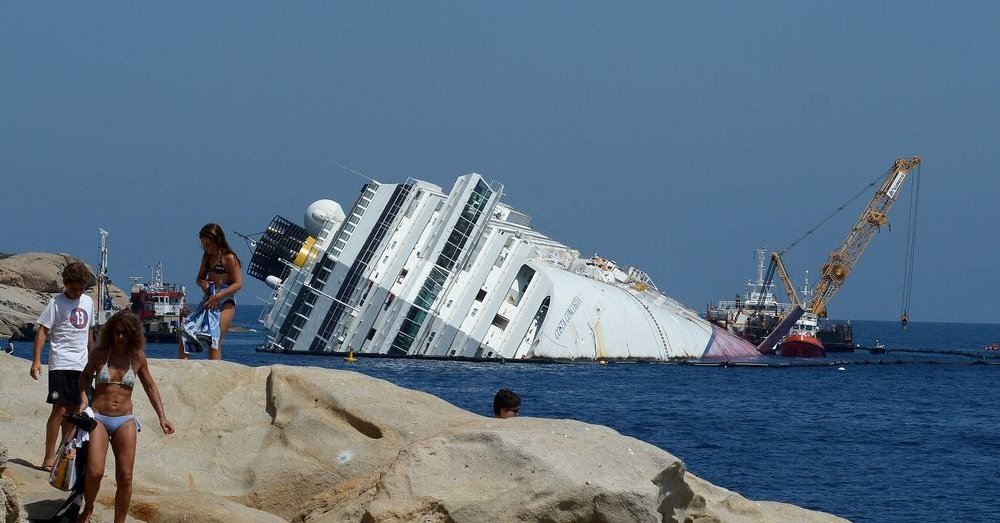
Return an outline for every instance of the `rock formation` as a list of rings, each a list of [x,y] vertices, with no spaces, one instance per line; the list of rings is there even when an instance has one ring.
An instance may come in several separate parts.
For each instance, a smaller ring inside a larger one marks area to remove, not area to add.
[[[0,258],[0,338],[30,339],[34,324],[52,294],[62,292],[62,271],[70,262],[79,260],[67,254],[33,253],[25,253],[12,255]],[[123,308],[128,306],[128,296],[117,287],[111,286],[110,293],[116,306]],[[87,294],[96,299],[96,279],[92,279]]]
[[[19,495],[12,481],[4,476],[8,465],[8,453],[7,448],[0,442],[0,515],[3,519],[0,523],[22,523],[26,521],[26,512],[20,501]]]
[[[229,362],[154,360],[149,362],[176,434],[164,436],[141,388],[137,387],[133,399],[144,428],[140,434],[130,521],[271,522],[331,523],[336,522],[492,522],[515,521],[562,522],[844,522],[837,517],[780,503],[752,501],[708,483],[687,472],[683,463],[667,452],[604,427],[574,421],[535,418],[493,419],[466,412],[436,397],[353,372],[291,366],[249,367]],[[40,437],[47,410],[43,400],[46,383],[29,379],[26,361],[0,353],[0,421],[3,425],[0,442],[6,444],[15,463],[13,476],[32,518],[46,516],[64,496],[47,485],[44,474],[26,465],[41,459]],[[110,520],[114,491],[113,465],[109,463],[99,499],[98,521]]]

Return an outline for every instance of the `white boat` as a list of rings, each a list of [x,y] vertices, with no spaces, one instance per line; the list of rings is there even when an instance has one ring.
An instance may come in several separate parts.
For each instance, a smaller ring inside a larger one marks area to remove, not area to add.
[[[700,317],[695,311],[660,293],[646,273],[633,267],[621,269],[611,260],[597,256],[581,257],[579,252],[532,229],[530,216],[500,202],[503,187],[474,173],[459,177],[449,192],[434,184],[412,179],[400,184],[366,183],[347,214],[334,200],[319,200],[307,208],[303,228],[277,215],[263,234],[249,240],[254,251],[247,274],[268,283],[275,290],[260,319],[267,331],[262,351],[371,354],[392,356],[471,359],[656,360],[715,358],[728,360],[757,357],[755,346]]]
[[[719,326],[755,344],[764,340],[791,309],[791,304],[784,302],[779,302],[774,294],[775,284],[773,280],[765,283],[765,272],[768,265],[768,250],[762,247],[756,249],[754,254],[757,262],[756,280],[748,279],[745,284],[745,292],[741,297],[738,293],[735,300],[721,300],[714,306],[709,306],[706,313],[707,319]]]

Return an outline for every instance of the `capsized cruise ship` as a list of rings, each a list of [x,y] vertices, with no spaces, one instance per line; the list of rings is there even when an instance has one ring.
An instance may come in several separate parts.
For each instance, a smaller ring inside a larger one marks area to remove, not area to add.
[[[619,269],[613,261],[596,256],[583,259],[579,252],[532,229],[530,216],[500,202],[503,186],[474,173],[459,177],[448,193],[433,183],[412,179],[400,184],[366,183],[347,213],[333,200],[319,200],[307,208],[303,227],[277,215],[264,233],[252,239],[253,255],[247,271],[274,289],[272,301],[259,318],[268,331],[262,351],[317,353],[330,352],[409,357],[515,360],[617,360],[750,359],[760,355],[752,344],[705,320],[694,311],[660,293],[647,275],[636,268]]]

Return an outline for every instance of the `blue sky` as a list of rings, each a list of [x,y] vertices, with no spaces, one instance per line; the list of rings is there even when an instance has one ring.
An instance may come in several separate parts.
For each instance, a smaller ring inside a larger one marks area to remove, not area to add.
[[[1000,73],[995,56],[1000,44],[1000,4],[988,2],[725,2],[402,2],[366,3],[188,2],[108,4],[12,2],[0,5],[0,168],[7,219],[0,229],[0,252],[64,251],[98,264],[98,227],[111,231],[111,277],[121,286],[162,260],[168,280],[192,286],[200,254],[197,231],[206,221],[220,222],[246,262],[251,254],[232,232],[259,233],[276,213],[298,222],[309,202],[325,197],[350,205],[364,180],[337,167],[342,163],[386,183],[418,177],[449,188],[457,176],[474,171],[506,185],[506,201],[534,216],[536,228],[588,255],[595,253],[644,269],[666,293],[697,309],[736,294],[754,271],[754,247],[781,248],[809,229],[903,156],[923,155],[915,274],[910,314],[915,321],[997,322],[999,246],[993,226],[1000,189]],[[878,235],[830,307],[832,317],[893,320],[900,315],[908,192],[890,217],[895,227]],[[868,193],[785,256],[797,281],[809,270],[813,280],[827,253],[840,245],[868,197]],[[240,299],[249,304],[269,295],[263,284],[251,280]]]

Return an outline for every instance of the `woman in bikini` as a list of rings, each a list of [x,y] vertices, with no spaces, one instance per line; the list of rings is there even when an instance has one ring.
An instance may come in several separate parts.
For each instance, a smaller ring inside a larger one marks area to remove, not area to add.
[[[221,348],[223,339],[234,317],[236,304],[234,296],[242,287],[242,275],[241,262],[226,240],[224,231],[218,224],[210,223],[202,227],[199,233],[203,254],[196,281],[205,294],[204,306],[209,310],[220,309],[218,341],[209,350],[208,359],[222,360]],[[179,338],[178,349],[178,358],[187,359],[183,341]]]
[[[148,368],[145,353],[145,343],[142,327],[138,319],[130,311],[122,311],[112,316],[101,329],[98,343],[80,377],[80,392],[83,410],[89,404],[98,423],[91,432],[84,489],[85,504],[80,514],[79,522],[87,522],[93,513],[94,505],[104,473],[109,441],[115,457],[115,474],[117,488],[115,498],[115,523],[125,523],[132,494],[132,475],[136,450],[137,433],[141,428],[139,421],[133,414],[132,394],[137,377],[159,419],[160,426],[165,434],[172,434],[175,430],[165,414],[157,386]],[[88,402],[88,393],[93,380],[93,400]]]

